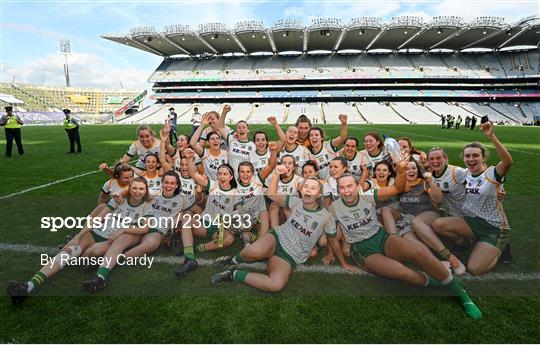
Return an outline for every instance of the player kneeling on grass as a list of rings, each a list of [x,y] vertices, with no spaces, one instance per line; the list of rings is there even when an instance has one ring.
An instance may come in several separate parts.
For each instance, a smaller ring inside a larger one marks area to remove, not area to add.
[[[130,184],[129,189],[129,193],[125,199],[116,207],[116,203],[113,198],[102,211],[96,217],[103,219],[110,212],[114,210],[112,217],[108,217],[101,223],[105,224],[99,228],[93,228],[88,225],[70,240],[55,257],[49,259],[49,263],[43,266],[27,283],[23,283],[14,281],[9,282],[6,289],[8,294],[14,303],[19,303],[37,286],[42,284],[48,279],[59,272],[63,267],[74,259],[80,256],[87,257],[92,257],[103,256],[111,245],[120,229],[114,219],[129,219],[129,224],[135,224],[144,213],[148,198],[148,187],[146,181],[141,178],[135,178]]]
[[[329,243],[334,249],[339,247],[336,237],[336,223],[334,217],[319,203],[322,196],[322,186],[319,180],[314,178],[309,178],[304,181],[300,189],[301,198],[277,193],[279,177],[286,172],[287,168],[280,165],[276,169],[269,187],[269,198],[281,205],[288,207],[291,211],[291,215],[284,224],[264,235],[251,245],[243,250],[238,255],[218,258],[214,263],[214,267],[232,266],[229,270],[212,275],[211,282],[214,286],[227,281],[241,282],[264,291],[275,292],[282,290],[285,286],[295,266],[305,262],[315,244],[325,231]],[[267,270],[268,274],[249,272],[238,270],[233,266],[239,263],[259,261],[268,259]],[[357,270],[354,266],[348,265],[344,260],[340,260],[344,268],[350,270]]]
[[[466,145],[463,150],[463,160],[468,169],[465,179],[465,198],[462,208],[465,217],[447,217],[436,219],[433,224],[433,230],[440,236],[456,240],[462,238],[473,239],[477,241],[467,263],[467,271],[475,275],[485,274],[495,267],[501,253],[508,241],[510,228],[498,194],[502,190],[506,175],[513,164],[513,160],[508,151],[495,135],[493,131],[493,125],[490,121],[481,125],[480,129],[494,146],[501,160],[496,166],[486,166],[486,151],[483,145],[477,142]]]
[[[421,286],[436,285],[443,285],[457,295],[466,313],[474,319],[480,319],[482,315],[481,311],[477,308],[459,282],[455,279],[446,267],[426,248],[414,242],[396,235],[390,235],[381,227],[376,214],[376,205],[379,200],[384,200],[396,195],[405,188],[407,164],[404,160],[398,166],[398,174],[395,185],[388,187],[374,189],[364,193],[355,176],[351,174],[344,174],[338,181],[338,187],[341,198],[331,205],[330,210],[342,228],[345,239],[351,244],[351,256],[357,265],[368,272],[386,278],[395,279],[411,285]],[[415,270],[404,265],[403,262],[410,262],[423,271]],[[334,250],[337,258],[341,261],[342,256],[338,245]]]
[[[184,197],[180,194],[180,181],[178,176],[174,171],[169,171],[162,176],[162,193],[150,200],[144,214],[146,226],[143,226],[141,221],[138,227],[133,227],[121,229],[114,233],[109,239],[112,243],[104,255],[104,263],[99,267],[96,278],[91,280],[85,281],[82,285],[83,290],[89,292],[96,292],[103,291],[106,286],[106,280],[111,270],[117,265],[122,253],[124,258],[137,258],[147,254],[151,254],[158,249],[165,234],[175,228],[177,223],[181,218],[181,212],[191,205],[188,199]],[[132,248],[125,252],[127,248]]]

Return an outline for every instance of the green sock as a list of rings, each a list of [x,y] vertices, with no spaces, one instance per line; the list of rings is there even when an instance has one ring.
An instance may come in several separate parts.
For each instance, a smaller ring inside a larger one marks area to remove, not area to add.
[[[449,259],[452,254],[449,250],[450,249],[445,248],[438,253],[441,259],[445,260],[449,260]]]
[[[250,242],[252,243],[256,241],[257,239],[257,235],[256,235],[252,233],[250,237]]]
[[[458,279],[454,279],[451,274],[449,277],[441,282],[444,285],[450,290],[456,294],[466,313],[473,319],[478,320],[482,318],[482,313],[480,309],[476,306],[467,293],[464,289],[462,283],[459,282]]]
[[[104,267],[100,267],[97,272],[97,276],[105,280],[109,274],[110,272],[110,270],[109,269]]]
[[[245,271],[235,270],[233,274],[233,280],[238,283],[244,283],[246,279],[248,272]]]
[[[203,243],[204,244],[200,244],[196,246],[196,252],[198,253],[202,253],[206,251],[205,244]]]
[[[193,260],[195,259],[194,250],[193,246],[185,246],[183,252],[185,257]]]
[[[30,279],[30,283],[32,283],[32,289],[36,286],[43,284],[47,279],[47,277],[43,272],[39,271],[38,273],[34,274],[34,276]]]
[[[232,258],[232,262],[235,264],[243,263],[246,261],[240,256],[242,255],[238,254]]]

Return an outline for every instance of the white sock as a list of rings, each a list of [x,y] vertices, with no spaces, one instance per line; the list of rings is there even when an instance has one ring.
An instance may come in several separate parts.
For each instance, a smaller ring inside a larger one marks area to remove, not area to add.
[[[446,285],[450,283],[453,279],[453,278],[452,274],[449,274],[449,276],[443,280],[442,279],[441,284]]]
[[[28,285],[28,289],[27,292],[30,293],[34,288],[34,284],[30,281],[26,284]]]
[[[236,258],[234,255],[231,261],[233,264],[238,264],[237,260],[236,262]]]

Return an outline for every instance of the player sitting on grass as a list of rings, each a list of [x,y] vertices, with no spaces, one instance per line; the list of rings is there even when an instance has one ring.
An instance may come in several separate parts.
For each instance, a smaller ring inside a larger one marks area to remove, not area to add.
[[[271,153],[268,165],[263,168],[257,175],[254,175],[254,168],[251,162],[241,162],[238,167],[238,182],[237,189],[240,195],[243,197],[244,203],[240,208],[246,212],[249,216],[252,224],[255,225],[257,221],[259,225],[258,235],[259,237],[268,232],[270,226],[268,212],[264,197],[265,180],[275,168],[277,157],[277,144],[274,142],[269,142],[269,149]],[[248,245],[256,239],[255,235],[248,231],[244,231],[241,235],[244,245]]]
[[[199,174],[196,169],[192,159],[194,151],[190,149],[186,149],[184,154],[188,161],[188,168],[190,176],[194,179],[196,183],[203,187],[208,197],[205,209],[199,218],[194,218],[190,230],[183,229],[182,232],[188,231],[188,234],[182,234],[184,253],[188,252],[190,256],[186,255],[186,259],[181,266],[175,273],[178,276],[185,276],[191,271],[198,267],[198,263],[195,259],[193,252],[193,236],[204,239],[207,242],[197,245],[196,252],[202,252],[216,250],[232,245],[235,240],[234,233],[228,229],[223,228],[223,222],[219,219],[220,215],[228,214],[231,215],[242,205],[243,199],[239,194],[236,187],[237,183],[232,168],[227,164],[221,164],[217,169],[217,180],[215,181],[204,175]]]
[[[82,285],[83,290],[89,292],[96,292],[103,291],[106,286],[106,280],[110,272],[118,263],[119,255],[129,248],[124,254],[126,258],[134,258],[153,253],[158,249],[165,234],[173,229],[181,217],[181,212],[186,210],[189,205],[189,201],[180,194],[179,185],[179,176],[175,173],[169,170],[162,178],[162,184],[163,188],[162,193],[150,200],[144,214],[147,221],[146,226],[140,223],[138,227],[123,228],[115,232],[108,240],[112,243],[103,255],[106,259],[102,265],[98,269],[96,278],[91,280],[85,281]],[[147,218],[153,218],[152,222]]]
[[[20,303],[36,286],[40,285],[63,269],[70,259],[81,256],[103,256],[108,249],[120,229],[113,223],[109,222],[105,219],[103,227],[93,229],[87,225],[78,234],[74,236],[54,258],[50,259],[51,263],[44,265],[29,281],[25,283],[14,281],[9,282],[6,288],[7,295],[11,296],[13,303]],[[108,213],[113,211],[113,217],[118,216],[122,219],[130,218],[130,223],[134,225],[144,213],[148,196],[148,187],[145,180],[141,178],[136,178],[130,183],[128,196],[115,209],[116,203],[113,198],[107,205],[107,208],[104,209],[96,216],[102,219]]]
[[[487,273],[495,266],[503,249],[508,241],[510,228],[501,202],[497,193],[502,189],[508,172],[514,162],[508,151],[495,135],[492,122],[481,124],[480,129],[494,146],[501,161],[495,166],[486,166],[487,155],[485,147],[477,142],[466,145],[463,150],[463,160],[468,169],[465,179],[465,197],[462,209],[465,217],[446,217],[437,219],[433,224],[433,230],[442,237],[453,239],[465,238],[477,241],[467,263],[467,269],[471,274],[480,275]]]
[[[237,255],[218,258],[214,263],[214,267],[234,266],[226,271],[212,275],[211,282],[214,286],[227,281],[233,281],[246,284],[264,291],[277,292],[285,287],[294,267],[306,261],[311,251],[323,232],[327,234],[330,245],[334,248],[340,247],[336,238],[336,223],[334,218],[320,203],[322,196],[322,186],[319,180],[314,178],[309,178],[304,181],[300,189],[301,198],[294,196],[278,193],[278,186],[279,176],[289,169],[283,166],[278,166],[269,187],[268,197],[278,204],[285,206],[291,210],[291,215],[284,224],[264,235],[251,245],[243,250]],[[238,270],[234,265],[268,259],[267,274]],[[355,267],[348,264],[344,261],[339,261],[343,263],[345,269],[356,271]]]
[[[351,245],[351,256],[357,265],[368,272],[386,278],[395,279],[411,285],[421,286],[436,285],[444,285],[457,295],[467,314],[474,319],[480,319],[482,314],[470,298],[464,289],[439,260],[426,248],[411,241],[395,235],[389,235],[377,220],[376,209],[375,205],[379,200],[383,200],[395,195],[404,189],[406,181],[405,176],[407,165],[405,160],[398,165],[398,175],[394,186],[374,189],[364,193],[355,176],[351,174],[345,174],[338,181],[338,186],[341,199],[337,200],[331,205],[330,210],[343,229],[344,237]],[[336,246],[333,251],[340,262],[344,260],[340,247]],[[408,261],[423,271],[418,271],[403,264]]]

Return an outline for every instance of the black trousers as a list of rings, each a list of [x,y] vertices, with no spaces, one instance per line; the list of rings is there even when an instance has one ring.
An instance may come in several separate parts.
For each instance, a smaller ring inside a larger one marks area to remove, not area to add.
[[[70,144],[70,153],[74,153],[75,151],[75,142],[77,145],[77,152],[82,152],[81,142],[80,141],[79,129],[77,126],[76,128],[70,129],[65,129],[68,135],[68,137]]]
[[[176,127],[170,127],[169,138],[170,143],[173,147],[176,143],[177,138],[176,131]]]
[[[5,155],[10,158],[12,154],[13,140],[15,140],[18,150],[19,155],[23,155],[24,153],[24,149],[22,143],[21,129],[19,128],[5,128],[6,144],[6,150]]]

